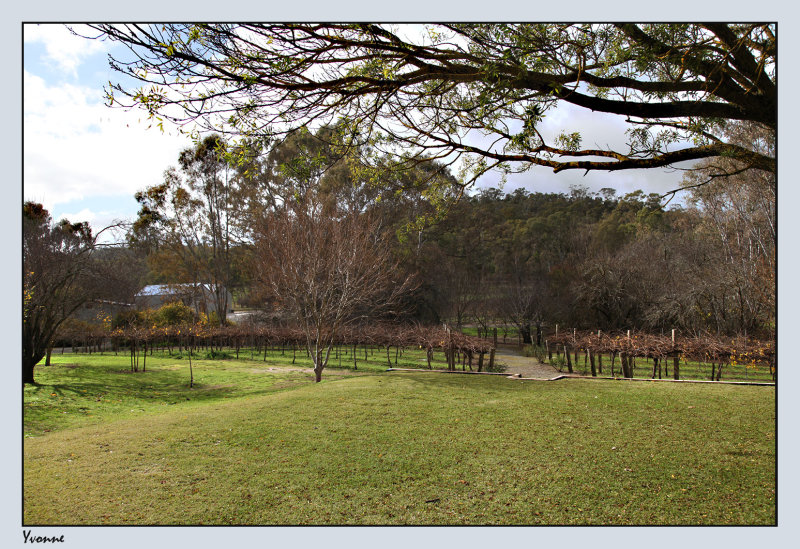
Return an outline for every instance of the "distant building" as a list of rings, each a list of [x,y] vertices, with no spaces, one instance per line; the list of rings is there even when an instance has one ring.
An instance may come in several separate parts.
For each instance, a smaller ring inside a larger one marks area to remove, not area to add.
[[[106,322],[110,323],[113,318],[123,311],[133,308],[133,304],[104,300],[90,300],[77,309],[71,316],[76,319],[93,324],[102,324]]]
[[[194,308],[197,313],[209,314],[217,310],[213,284],[203,283],[196,284],[165,284],[145,286],[134,298],[136,309],[156,309],[167,303],[179,301],[188,306]],[[227,307],[226,314],[233,312],[232,304],[233,302],[232,295],[225,287],[221,288],[227,295]]]

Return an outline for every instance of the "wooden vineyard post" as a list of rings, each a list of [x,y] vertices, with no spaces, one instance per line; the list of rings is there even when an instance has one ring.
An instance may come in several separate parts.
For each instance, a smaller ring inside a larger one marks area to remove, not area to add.
[[[627,353],[621,353],[620,356],[621,362],[621,366],[623,370],[623,376],[627,378],[633,378],[633,364],[632,357]],[[629,342],[631,338],[631,331],[629,328],[627,331],[627,338]]]
[[[678,380],[680,379],[679,374],[679,362],[680,358],[675,351],[675,336],[676,330],[672,328],[672,339],[673,353],[675,353],[673,357],[673,379]]]
[[[595,357],[591,349],[587,351],[588,353],[592,377],[596,377],[597,376],[597,372],[595,364]]]
[[[602,346],[601,348],[600,346],[601,350],[597,355],[597,366],[598,370],[597,371],[601,376],[603,372],[602,367]],[[598,345],[601,345],[601,330],[598,330]]]
[[[488,371],[493,371],[494,365],[495,349],[494,347],[490,349],[490,354],[488,367]]]

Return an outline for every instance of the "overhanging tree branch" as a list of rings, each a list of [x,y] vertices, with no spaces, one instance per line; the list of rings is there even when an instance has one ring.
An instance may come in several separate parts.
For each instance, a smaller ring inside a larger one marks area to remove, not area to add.
[[[431,26],[418,34],[375,24],[340,25],[336,24],[93,26],[104,36],[128,46],[132,56],[112,59],[113,65],[152,87],[129,91],[116,84],[114,101],[144,108],[152,115],[166,117],[180,124],[197,123],[204,129],[245,136],[277,136],[306,125],[317,125],[347,116],[388,150],[399,146],[412,157],[463,155],[526,166],[548,166],[556,172],[572,169],[615,170],[662,167],[681,161],[732,155],[758,169],[775,170],[774,158],[741,146],[729,146],[722,136],[727,121],[750,121],[774,130],[776,123],[776,47],[772,24],[704,24],[621,25],[479,24]],[[563,149],[544,142],[535,128],[555,105],[567,103],[594,111],[627,116],[632,123],[645,128],[672,127],[675,132],[668,142],[649,149],[632,147],[630,152]],[[496,138],[492,146],[483,148],[465,137],[474,130]],[[614,161],[573,160],[569,157],[600,156]]]

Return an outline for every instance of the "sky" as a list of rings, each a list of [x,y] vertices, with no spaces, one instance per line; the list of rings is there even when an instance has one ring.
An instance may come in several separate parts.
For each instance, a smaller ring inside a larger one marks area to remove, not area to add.
[[[164,133],[155,127],[148,129],[148,122],[141,112],[108,107],[105,103],[104,85],[120,76],[107,66],[110,43],[76,37],[63,25],[25,25],[23,51],[24,199],[42,202],[55,219],[66,217],[73,221],[88,221],[96,228],[107,226],[116,220],[133,218],[138,210],[134,195],[136,191],[161,182],[164,169],[177,162],[179,151],[192,145],[191,140],[166,127]]]
[[[119,220],[133,220],[138,208],[134,196],[136,191],[161,182],[164,170],[176,163],[180,151],[192,145],[190,138],[165,125],[165,133],[150,125],[140,110],[129,111],[105,106],[104,86],[122,77],[108,66],[107,54],[123,50],[118,44],[76,37],[62,24],[24,25],[23,65],[24,145],[24,199],[43,203],[56,220],[65,217],[73,221],[89,221],[96,230]],[[537,167],[527,173],[510,176],[503,188],[510,192],[520,187],[539,192],[569,192],[570,185],[584,185],[594,192],[604,187],[616,188],[619,196],[635,190],[663,193],[679,187],[681,174],[673,170],[640,170],[612,173],[563,172],[555,175],[550,169]],[[624,123],[621,117],[594,113],[576,107],[558,109],[548,114],[541,130],[554,136],[562,130],[582,132],[584,146],[600,147],[624,144]],[[500,185],[499,173],[485,175],[478,183],[477,188]]]

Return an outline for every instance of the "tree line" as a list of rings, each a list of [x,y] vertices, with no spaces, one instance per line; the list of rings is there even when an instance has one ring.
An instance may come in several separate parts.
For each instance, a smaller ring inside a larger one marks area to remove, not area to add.
[[[39,205],[26,204],[26,273],[47,272],[44,263],[71,258],[84,278],[103,264],[126,263],[100,284],[76,283],[70,293],[49,292],[28,274],[25,286],[38,298],[73,295],[76,301],[57,306],[64,318],[91,295],[132,304],[134,293],[146,283],[210,282],[217,289],[231,288],[240,303],[302,323],[321,375],[337,330],[369,318],[439,324],[516,327],[524,342],[541,345],[544,330],[555,325],[607,331],[634,328],[660,334],[675,328],[686,334],[748,335],[771,338],[775,327],[775,183],[772,174],[728,176],[692,187],[703,171],[690,173],[686,203],[667,208],[660,196],[637,191],[618,198],[612,188],[593,193],[578,187],[560,195],[487,189],[457,199],[458,184],[447,168],[434,161],[416,165],[412,171],[394,169],[389,158],[379,174],[336,149],[335,127],[298,133],[257,155],[232,149],[216,134],[180,154],[180,167],[166,170],[163,182],[135,194],[142,207],[122,246],[98,251],[87,224],[53,223]],[[40,341],[30,360],[41,354],[60,322],[43,320],[49,330],[26,341]],[[450,188],[451,202],[436,202],[442,188]],[[38,326],[35,315],[25,319],[25,328]],[[26,306],[26,316],[46,309]],[[225,314],[215,317],[223,327],[227,322]]]
[[[689,192],[683,205],[665,208],[661,196],[637,191],[618,198],[610,188],[593,194],[577,187],[568,194],[538,194],[519,189],[508,195],[490,188],[455,205],[445,220],[431,228],[423,250],[417,255],[441,316],[460,326],[470,322],[484,329],[496,322],[516,327],[526,343],[541,343],[541,329],[557,324],[582,329],[622,330],[633,328],[656,333],[669,333],[674,327],[685,334],[750,335],[771,338],[775,328],[776,203],[774,178],[742,177],[717,180]]]
[[[656,333],[677,328],[686,333],[744,334],[773,337],[775,326],[775,154],[777,47],[774,24],[488,24],[426,25],[416,36],[385,25],[367,23],[352,25],[280,24],[258,25],[207,24],[91,25],[101,37],[125,45],[110,63],[143,85],[135,90],[111,83],[107,91],[110,104],[143,108],[156,123],[197,124],[203,131],[162,178],[135,194],[141,208],[123,246],[100,251],[86,224],[54,223],[38,204],[24,206],[23,381],[33,383],[33,368],[67,315],[101,290],[123,303],[144,282],[205,282],[214,286],[217,311],[227,310],[225,287],[233,290],[239,302],[274,311],[302,326],[318,380],[337,332],[367,321],[416,321],[514,325],[528,342],[540,343],[544,328],[555,323],[595,329],[642,328]],[[508,175],[539,166],[560,170],[619,170],[665,166],[698,159],[683,182],[690,195],[682,208],[665,208],[661,197],[639,193],[616,197],[610,188],[592,195],[579,187],[561,195],[487,190],[468,196],[475,182],[490,169]],[[580,132],[563,131],[553,139],[540,131],[547,112],[562,103],[626,117],[628,148],[585,149]],[[127,267],[98,285],[86,284],[98,267],[123,260]],[[61,260],[71,265],[64,279],[46,271]],[[466,137],[474,131],[490,137],[489,148]]]

